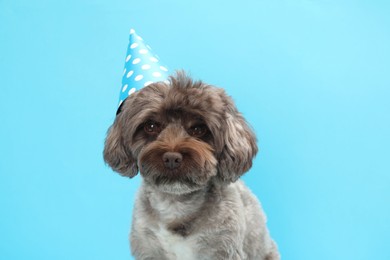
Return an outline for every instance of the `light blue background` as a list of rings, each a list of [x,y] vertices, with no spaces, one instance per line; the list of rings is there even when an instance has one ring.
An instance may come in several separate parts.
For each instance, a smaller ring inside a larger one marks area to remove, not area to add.
[[[103,143],[107,129],[114,119],[130,27],[134,27],[170,68],[185,68],[195,77],[225,88],[256,131],[261,149],[252,170],[243,178],[261,200],[269,218],[269,228],[279,247],[284,259],[303,260],[352,259],[390,259],[390,14],[390,1],[370,0],[352,1],[332,0],[186,1],[172,0],[168,1],[0,0],[0,259],[130,259],[127,238],[135,192],[140,182],[139,177],[132,180],[120,177],[104,165],[102,158]]]

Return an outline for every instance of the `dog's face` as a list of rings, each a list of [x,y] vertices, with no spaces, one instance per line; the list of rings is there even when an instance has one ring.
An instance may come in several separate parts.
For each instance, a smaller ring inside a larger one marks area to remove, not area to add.
[[[121,107],[121,111],[117,116],[113,125],[109,130],[104,149],[104,159],[114,170],[125,176],[133,177],[139,171],[147,183],[154,186],[164,192],[176,194],[188,193],[202,188],[212,179],[227,183],[235,181],[251,167],[253,158],[257,152],[256,139],[253,133],[244,119],[237,110],[233,102],[221,89],[198,82],[193,83],[184,73],[178,73],[176,77],[171,77],[170,84],[160,82],[149,85],[128,97]]]

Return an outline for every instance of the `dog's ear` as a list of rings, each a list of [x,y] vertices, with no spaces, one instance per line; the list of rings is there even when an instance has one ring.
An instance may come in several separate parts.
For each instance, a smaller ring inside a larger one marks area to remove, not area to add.
[[[220,93],[225,106],[225,111],[224,120],[220,137],[221,138],[220,143],[222,147],[219,157],[218,168],[218,174],[223,182],[233,182],[250,169],[252,165],[252,161],[258,150],[256,142],[257,141],[254,133],[244,118],[237,109],[232,99],[223,92]]]
[[[123,121],[124,121],[122,113],[119,113],[116,118],[115,121],[108,131],[107,137],[105,141],[104,151],[103,153],[105,162],[115,171],[121,174],[122,176],[133,177],[137,174],[138,170],[136,163],[136,161],[131,152],[127,147],[124,142],[123,129]]]

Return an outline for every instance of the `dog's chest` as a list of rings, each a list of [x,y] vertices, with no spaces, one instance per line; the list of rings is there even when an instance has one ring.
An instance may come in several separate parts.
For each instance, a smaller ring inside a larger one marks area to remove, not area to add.
[[[158,212],[159,222],[154,232],[162,247],[167,254],[168,259],[177,260],[198,260],[197,253],[196,235],[192,234],[184,236],[179,232],[175,232],[172,225],[175,221],[182,220],[189,221],[189,217],[191,220],[191,215],[197,212],[202,202],[198,200],[182,202],[156,197],[151,200],[152,207]]]
[[[173,233],[163,226],[161,225],[156,231],[155,229],[155,234],[161,245],[164,250],[167,254],[168,259],[177,260],[181,259],[190,260],[196,260],[197,258],[195,252],[196,242],[195,237],[192,236],[188,237],[184,237]]]

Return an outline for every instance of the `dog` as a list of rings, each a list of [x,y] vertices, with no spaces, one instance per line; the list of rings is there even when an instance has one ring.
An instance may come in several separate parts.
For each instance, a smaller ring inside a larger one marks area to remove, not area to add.
[[[266,218],[258,200],[239,178],[251,168],[253,159],[258,150],[255,135],[246,121],[238,111],[234,103],[224,90],[198,81],[193,81],[186,73],[179,71],[166,82],[153,83],[130,95],[121,106],[113,124],[108,130],[104,150],[104,160],[114,170],[124,176],[134,177],[139,171],[142,177],[142,183],[135,202],[130,239],[131,250],[134,257],[139,260],[153,259],[160,260],[182,259],[187,260],[203,259],[218,260],[244,260],[276,260],[281,258],[276,245],[270,236],[266,224]]]

